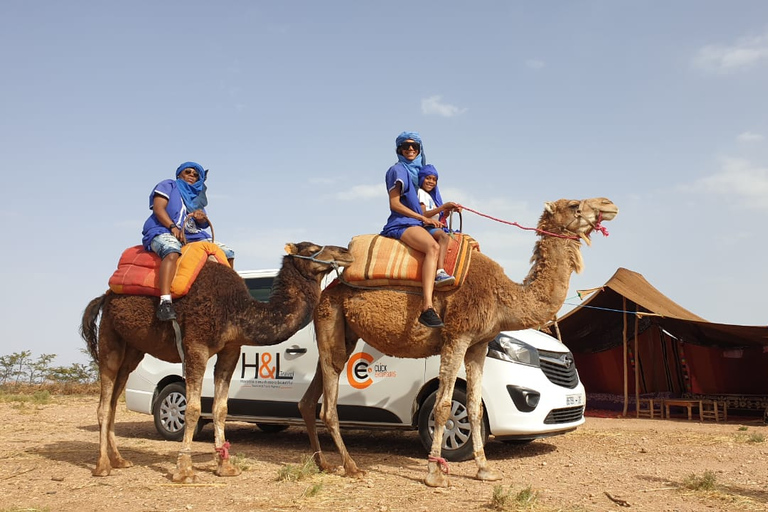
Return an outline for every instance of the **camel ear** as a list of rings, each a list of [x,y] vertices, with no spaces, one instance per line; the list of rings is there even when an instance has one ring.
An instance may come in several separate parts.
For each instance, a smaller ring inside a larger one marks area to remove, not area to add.
[[[287,254],[293,255],[298,253],[298,248],[295,244],[291,243],[287,243],[284,248]]]
[[[554,214],[555,212],[555,207],[553,202],[545,202],[545,210],[551,214]]]

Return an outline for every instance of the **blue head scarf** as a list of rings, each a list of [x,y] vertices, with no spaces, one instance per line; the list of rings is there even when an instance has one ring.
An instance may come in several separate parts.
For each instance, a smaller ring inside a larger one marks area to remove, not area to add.
[[[195,162],[184,162],[176,170],[177,185],[182,197],[184,204],[189,212],[204,208],[207,204],[206,190],[207,190],[205,183],[207,171],[199,164]],[[198,172],[199,178],[194,184],[190,184],[179,177],[182,171],[187,168],[193,168]]]
[[[410,139],[417,143],[422,147],[418,155],[414,160],[410,161],[398,152],[397,154],[399,162],[403,164],[408,171],[414,186],[418,186],[418,174],[421,169],[426,163],[424,152],[423,144],[419,134],[416,132],[402,132],[396,139],[396,151],[402,143]]]
[[[424,179],[428,176],[435,176],[435,178],[439,179],[438,173],[435,167],[431,165],[426,165],[418,172],[418,184],[420,188],[423,188]],[[428,193],[432,198],[436,206],[441,206],[443,202],[439,189],[438,185],[436,184],[433,190]]]

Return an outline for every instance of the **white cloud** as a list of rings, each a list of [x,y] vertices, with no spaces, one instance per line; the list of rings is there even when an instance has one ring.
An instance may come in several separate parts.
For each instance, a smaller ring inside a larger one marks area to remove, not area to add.
[[[435,114],[444,117],[452,117],[464,113],[467,109],[441,102],[442,96],[436,95],[425,99],[423,99],[421,104],[422,112],[427,115]]]
[[[354,186],[349,189],[340,191],[334,194],[334,197],[339,200],[345,201],[362,200],[366,199],[386,197],[382,185],[378,184],[379,185],[358,185]]]
[[[720,172],[696,181],[692,187],[694,191],[723,196],[731,204],[736,203],[743,208],[750,209],[768,210],[768,168],[757,166],[747,160],[735,158],[724,158]]]
[[[748,131],[738,134],[737,140],[740,142],[759,142],[764,140],[764,135],[755,133]]]
[[[693,62],[695,66],[707,71],[725,74],[755,65],[762,60],[768,62],[768,35],[756,37],[744,38],[729,46],[725,45],[708,45],[701,48],[697,53]]]
[[[540,69],[545,67],[546,65],[544,61],[536,59],[529,59],[525,61],[525,65],[530,68],[535,69]]]

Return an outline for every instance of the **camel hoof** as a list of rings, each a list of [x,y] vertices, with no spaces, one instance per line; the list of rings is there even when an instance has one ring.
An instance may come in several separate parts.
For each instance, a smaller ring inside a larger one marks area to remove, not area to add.
[[[99,477],[106,477],[110,475],[111,468],[109,467],[101,467],[97,466],[93,471],[92,469],[92,476]]]
[[[363,479],[366,475],[366,471],[355,468],[356,469],[351,469],[349,470],[345,469],[345,476],[358,479]]]
[[[450,483],[449,479],[446,474],[438,471],[428,473],[428,474],[424,481],[427,486],[432,487],[449,487]]]
[[[193,473],[183,472],[177,472],[172,475],[172,480],[174,483],[185,484],[191,484],[196,483],[197,479],[197,475]]]
[[[497,470],[484,468],[477,471],[476,479],[483,481],[497,481],[502,479],[503,475]]]
[[[230,477],[239,476],[241,473],[241,469],[233,465],[227,461],[221,461],[215,473],[218,477]]]
[[[129,468],[133,466],[133,464],[131,461],[127,460],[121,458],[121,459],[116,460],[111,462],[112,469],[113,468]]]

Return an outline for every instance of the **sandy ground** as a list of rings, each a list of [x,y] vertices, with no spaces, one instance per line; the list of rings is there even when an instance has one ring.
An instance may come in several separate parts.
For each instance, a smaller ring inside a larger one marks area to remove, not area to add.
[[[434,490],[423,485],[427,459],[415,432],[343,431],[348,448],[366,475],[361,481],[330,474],[316,474],[295,482],[277,479],[282,467],[298,468],[309,454],[309,444],[303,428],[294,427],[276,434],[266,434],[246,423],[229,423],[227,428],[234,458],[245,469],[239,477],[220,478],[213,475],[213,428],[208,424],[193,448],[199,483],[180,486],[169,481],[180,444],[162,440],[155,431],[151,417],[127,411],[122,403],[117,414],[116,436],[123,455],[135,464],[131,468],[114,470],[108,478],[90,476],[98,454],[97,396],[73,397],[56,396],[46,405],[0,403],[5,422],[0,435],[0,511],[126,511],[338,511],[532,510],[537,511],[701,511],[768,510],[768,428],[757,418],[731,420],[727,423],[593,417],[574,432],[520,446],[491,440],[485,448],[489,461],[505,475],[501,482],[476,481],[474,461],[450,464],[451,488]],[[713,489],[691,489],[685,485],[691,476],[700,481],[708,475],[715,478]],[[321,443],[334,462],[339,460],[329,436],[322,432]],[[506,502],[494,501],[494,492],[510,495]],[[521,492],[533,494],[529,500],[516,499]]]

